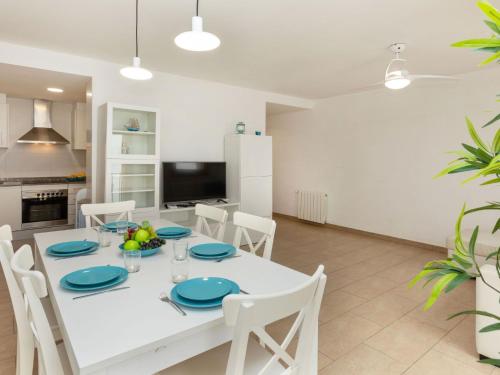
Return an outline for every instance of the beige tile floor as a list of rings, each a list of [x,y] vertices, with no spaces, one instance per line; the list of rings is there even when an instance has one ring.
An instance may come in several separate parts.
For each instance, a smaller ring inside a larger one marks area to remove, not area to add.
[[[453,312],[472,307],[474,303],[474,283],[470,282],[454,293],[444,297],[428,312],[421,311],[428,292],[419,288],[408,290],[406,284],[426,262],[444,255],[421,248],[348,232],[301,223],[278,217],[278,224],[273,252],[273,260],[306,273],[313,273],[319,263],[325,264],[328,280],[320,316],[319,359],[320,375],[448,375],[500,375],[500,369],[478,363],[474,345],[474,320],[470,317],[446,321],[446,317]],[[15,373],[15,340],[13,316],[3,276],[0,280],[0,375],[10,375]],[[283,337],[293,320],[289,318],[269,326],[269,333],[278,339]]]

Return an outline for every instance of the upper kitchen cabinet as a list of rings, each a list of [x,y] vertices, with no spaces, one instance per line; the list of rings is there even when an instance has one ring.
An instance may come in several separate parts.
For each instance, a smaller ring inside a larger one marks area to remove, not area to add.
[[[112,103],[107,103],[107,127],[106,152],[107,158],[132,159],[159,159],[159,111],[153,108],[134,106]]]
[[[0,148],[8,148],[9,138],[9,107],[6,102],[6,98],[5,94],[0,94]]]
[[[87,138],[86,140],[87,116],[86,103],[76,103],[73,110],[72,135],[72,150],[86,150]]]

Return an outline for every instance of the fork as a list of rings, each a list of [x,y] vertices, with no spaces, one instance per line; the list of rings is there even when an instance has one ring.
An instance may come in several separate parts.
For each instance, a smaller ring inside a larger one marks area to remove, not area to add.
[[[222,262],[223,260],[230,259],[234,258],[241,257],[241,255],[236,255],[228,257],[215,260],[215,262]]]
[[[169,303],[171,306],[184,316],[186,316],[187,315],[185,311],[173,301],[168,297],[167,293],[163,292],[162,292],[159,297],[159,298],[161,301]]]

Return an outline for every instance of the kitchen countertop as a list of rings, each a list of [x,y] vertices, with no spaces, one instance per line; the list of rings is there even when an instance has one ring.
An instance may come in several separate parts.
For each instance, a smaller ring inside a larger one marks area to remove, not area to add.
[[[69,181],[64,177],[22,177],[20,178],[0,178],[0,187],[5,186],[10,186],[33,185],[59,184],[85,184],[86,182],[85,180],[81,181]]]

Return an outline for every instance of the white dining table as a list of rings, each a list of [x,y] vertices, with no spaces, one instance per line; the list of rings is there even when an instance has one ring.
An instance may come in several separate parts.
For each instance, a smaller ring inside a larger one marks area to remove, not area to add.
[[[122,285],[130,288],[79,299],[72,298],[80,294],[60,288],[60,278],[73,271],[93,266],[106,265],[123,266],[123,259],[118,246],[123,241],[121,236],[113,235],[111,246],[98,249],[93,255],[76,257],[59,260],[46,254],[47,247],[55,243],[85,239],[97,241],[97,234],[92,228],[86,228],[35,234],[36,250],[36,268],[42,271],[47,279],[47,287],[71,366],[74,374],[125,375],[145,375],[155,373],[232,340],[232,330],[225,325],[222,308],[207,310],[183,309],[188,313],[184,317],[170,305],[160,300],[159,295],[163,292],[169,293],[174,286],[171,280],[170,261],[172,254],[172,241],[168,241],[157,255],[142,258],[140,272],[130,273],[128,278]],[[307,280],[308,276],[279,264],[238,249],[239,256],[219,262],[190,258],[190,278],[215,276],[227,278],[236,282],[242,289],[251,294],[265,294],[283,291],[298,286]],[[191,245],[218,241],[194,232],[187,240]],[[150,220],[155,228],[175,226],[172,222],[161,220]]]

